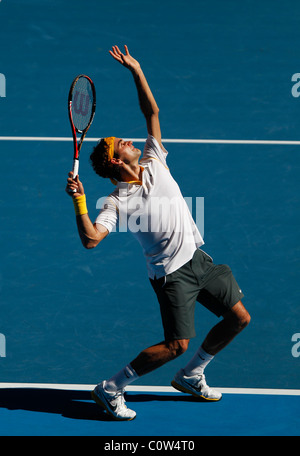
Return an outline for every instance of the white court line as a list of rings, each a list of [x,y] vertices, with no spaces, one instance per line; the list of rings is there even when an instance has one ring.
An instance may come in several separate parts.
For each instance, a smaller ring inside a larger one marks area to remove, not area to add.
[[[41,383],[0,383],[0,389],[11,388],[26,388],[51,389],[85,391],[90,391],[94,389],[95,385],[81,384],[63,384]],[[226,394],[238,394],[261,395],[277,395],[300,396],[300,390],[296,389],[275,389],[253,388],[229,388],[215,387],[219,392]],[[131,392],[169,393],[179,392],[170,386],[148,386],[138,385],[132,386],[126,386],[126,391]]]
[[[162,139],[163,143],[172,143],[195,144],[249,144],[272,145],[300,145],[300,141],[260,140],[237,140],[231,139],[227,140],[223,139]],[[44,141],[69,142],[73,141],[73,137],[44,137],[22,136],[0,136],[0,141]],[[123,138],[125,141],[130,140],[137,143],[146,141],[146,138]],[[85,138],[84,142],[97,142],[100,138]]]

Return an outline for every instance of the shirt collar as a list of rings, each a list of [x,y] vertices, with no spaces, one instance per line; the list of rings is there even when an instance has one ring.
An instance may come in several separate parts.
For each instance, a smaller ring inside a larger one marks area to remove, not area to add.
[[[133,180],[131,181],[126,182],[120,181],[122,182],[117,182],[117,187],[120,188],[129,188],[129,186],[136,185],[141,186],[143,184],[142,180]],[[144,172],[144,167],[140,166],[142,173]]]

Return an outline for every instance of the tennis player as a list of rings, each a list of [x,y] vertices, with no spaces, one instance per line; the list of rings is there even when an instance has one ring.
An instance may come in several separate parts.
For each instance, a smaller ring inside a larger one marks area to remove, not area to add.
[[[137,414],[125,405],[124,388],[137,379],[181,355],[187,350],[190,338],[195,337],[194,318],[195,302],[198,301],[221,319],[210,331],[197,351],[187,364],[176,373],[171,383],[174,388],[206,401],[220,401],[221,393],[208,386],[205,379],[204,370],[218,352],[249,324],[250,317],[241,300],[244,296],[228,265],[218,265],[200,248],[204,243],[177,184],[169,171],[166,160],[167,152],[162,144],[159,117],[159,110],[139,63],[130,54],[126,45],[124,54],[116,45],[109,52],[114,59],[131,71],[137,90],[141,110],[145,117],[148,134],[143,153],[130,142],[114,136],[101,139],[91,154],[91,164],[99,176],[110,179],[116,186],[115,190],[108,196],[95,222],[90,222],[83,185],[78,176],[74,180],[70,172],[67,182],[67,193],[72,196],[76,215],[77,227],[83,246],[88,249],[96,247],[114,228],[122,220],[127,222],[128,229],[142,246],[146,261],[150,281],[159,301],[165,340],[144,350],[133,360],[113,376],[97,385],[92,393],[93,399],[116,420],[132,420]]]

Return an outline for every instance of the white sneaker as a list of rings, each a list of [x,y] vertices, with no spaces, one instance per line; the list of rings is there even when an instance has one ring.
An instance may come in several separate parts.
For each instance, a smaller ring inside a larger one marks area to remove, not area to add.
[[[185,376],[182,368],[175,376],[171,383],[174,388],[182,392],[190,394],[205,401],[219,401],[223,395],[221,393],[211,388],[206,384],[205,375],[203,374],[198,375],[190,377]]]
[[[124,390],[120,390],[116,392],[107,392],[105,389],[105,381],[101,382],[103,383],[98,384],[95,388],[91,393],[92,399],[99,405],[106,410],[108,414],[112,416],[116,420],[133,420],[136,416],[136,412],[128,408],[125,404],[124,394]]]

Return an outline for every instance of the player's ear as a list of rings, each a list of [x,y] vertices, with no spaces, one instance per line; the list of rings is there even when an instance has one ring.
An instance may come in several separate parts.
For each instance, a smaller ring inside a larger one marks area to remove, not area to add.
[[[111,162],[113,165],[122,166],[124,165],[124,162],[118,158],[113,157],[111,160]]]

